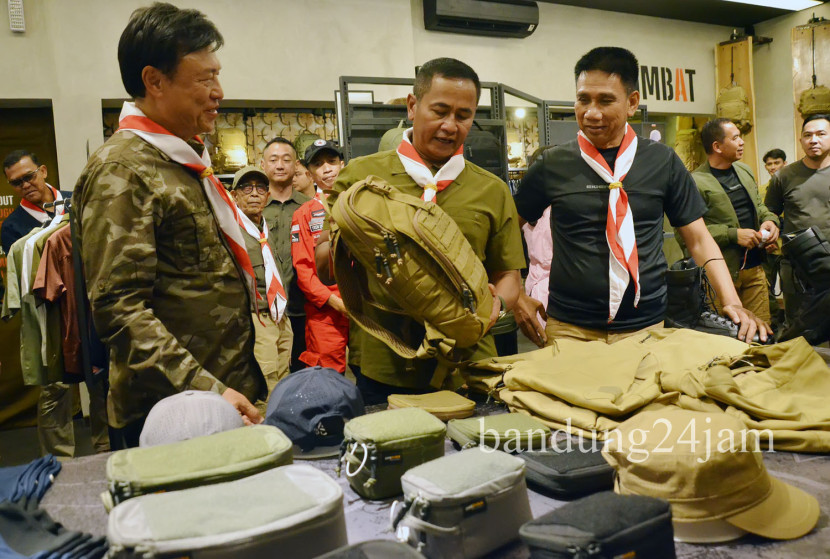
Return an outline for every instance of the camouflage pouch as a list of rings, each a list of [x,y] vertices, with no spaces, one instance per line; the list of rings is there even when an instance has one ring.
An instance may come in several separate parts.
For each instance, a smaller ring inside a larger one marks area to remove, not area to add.
[[[134,448],[118,451],[112,454],[107,461],[107,473],[108,491],[101,496],[108,511],[119,503],[140,495],[177,490],[233,480],[293,462],[292,443],[284,433],[276,427],[264,425],[256,425],[234,429],[170,444],[143,448]]]
[[[447,428],[447,436],[462,449],[478,446],[485,446],[492,449],[498,449],[507,452],[520,452],[531,450],[547,448],[550,436],[550,430],[546,425],[527,415],[519,413],[506,413],[495,415],[453,420],[449,421]]]
[[[358,417],[347,422],[344,428],[344,440],[341,446],[338,474],[344,469],[351,487],[362,497],[370,499],[384,499],[401,493],[400,476],[410,468],[444,455],[444,443],[446,435],[446,426],[438,419],[426,411],[416,408],[403,408],[383,411]]]

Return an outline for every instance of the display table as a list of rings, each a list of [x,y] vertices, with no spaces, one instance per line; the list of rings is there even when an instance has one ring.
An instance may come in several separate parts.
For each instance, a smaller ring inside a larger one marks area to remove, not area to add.
[[[830,526],[827,521],[830,510],[830,456],[773,452],[765,454],[765,462],[770,474],[815,496],[820,503],[822,514],[814,531],[803,538],[791,541],[772,541],[750,535],[732,543],[719,545],[692,545],[677,543],[677,557],[690,559],[755,558],[773,559],[784,558],[811,559],[830,556]],[[108,454],[73,459],[66,461],[52,488],[48,491],[42,505],[54,519],[69,529],[82,531],[97,535],[106,535],[107,515],[99,495],[106,491],[105,468]],[[344,475],[338,479],[335,474],[336,458],[306,462],[325,472],[337,480],[343,490],[345,513],[349,542],[353,543],[373,539],[395,539],[389,527],[389,510],[394,499],[374,502],[363,500],[350,487]],[[566,503],[529,490],[530,504],[534,519]],[[512,558],[524,558],[530,556],[527,549],[520,541],[492,553],[489,557]],[[478,407],[477,414],[487,415],[499,412],[495,404],[485,404]],[[446,453],[456,452],[449,439],[446,444]]]

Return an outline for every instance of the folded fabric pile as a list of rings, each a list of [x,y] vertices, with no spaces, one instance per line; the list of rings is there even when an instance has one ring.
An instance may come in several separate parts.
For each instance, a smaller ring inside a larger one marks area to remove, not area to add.
[[[752,346],[731,338],[684,329],[660,329],[632,336],[613,344],[562,340],[549,347],[524,354],[482,361],[471,365],[471,376],[502,372],[489,381],[494,395],[506,403],[511,410],[532,415],[555,429],[562,429],[576,435],[602,440],[622,422],[638,412],[673,406],[695,411],[724,412],[740,419],[749,428],[759,430],[764,443],[778,450],[809,452],[830,452],[830,407],[825,396],[830,392],[830,369],[803,337],[768,346]]]
[[[68,530],[52,520],[44,510],[37,507],[61,468],[61,464],[51,454],[24,465],[0,469],[0,559],[32,558],[37,559],[97,559],[104,556],[107,550],[106,538],[94,538],[90,535]]]

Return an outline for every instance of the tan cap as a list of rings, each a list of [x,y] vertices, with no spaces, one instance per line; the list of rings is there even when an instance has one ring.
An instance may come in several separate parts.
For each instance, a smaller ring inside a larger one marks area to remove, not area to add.
[[[265,172],[260,168],[256,166],[252,165],[248,165],[235,173],[232,185],[230,190],[235,190],[237,187],[239,182],[245,177],[249,175],[254,174],[259,176],[265,180],[266,185],[269,184],[269,179]]]
[[[706,540],[706,529],[693,534],[695,527],[685,524],[698,524],[703,528],[711,528],[714,520],[722,520],[742,530],[773,539],[792,539],[800,537],[812,530],[818,520],[820,512],[817,500],[805,492],[773,478],[766,471],[755,432],[748,430],[740,420],[725,413],[706,413],[673,408],[639,413],[619,426],[618,431],[611,434],[603,450],[604,457],[617,471],[616,491],[621,494],[632,494],[663,498],[671,503],[674,523],[680,533],[690,534],[686,541],[723,541],[715,539]]]

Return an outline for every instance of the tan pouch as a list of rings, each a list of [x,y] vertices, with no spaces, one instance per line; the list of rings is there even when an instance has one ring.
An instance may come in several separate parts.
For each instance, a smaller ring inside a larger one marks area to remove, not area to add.
[[[414,407],[423,409],[443,421],[470,417],[474,413],[475,402],[454,392],[446,390],[423,394],[393,394],[388,397],[389,409]]]

